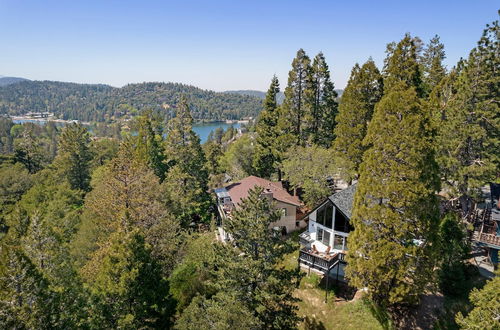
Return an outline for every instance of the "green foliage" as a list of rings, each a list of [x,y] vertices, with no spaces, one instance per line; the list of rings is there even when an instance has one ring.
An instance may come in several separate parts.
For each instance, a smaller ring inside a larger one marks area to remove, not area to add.
[[[304,192],[302,199],[308,207],[315,207],[318,203],[331,194],[331,189],[329,188],[327,179],[335,174],[336,168],[331,150],[314,145],[310,147],[294,147],[290,149],[286,155],[286,159],[283,163],[283,170],[285,179],[290,182],[291,186],[295,189],[302,188]]]
[[[439,284],[441,289],[444,294],[457,296],[463,294],[467,278],[465,261],[469,258],[470,248],[467,241],[467,234],[466,229],[456,214],[451,213],[446,215],[442,220],[439,229],[440,256],[441,264],[439,275]]]
[[[22,164],[16,163],[18,164],[5,164],[0,167],[0,208],[5,216],[12,207],[31,186],[32,184],[32,179],[27,169]]]
[[[193,221],[208,221],[209,215],[204,211],[210,202],[210,198],[207,193],[208,179],[208,174],[205,167],[206,163],[205,155],[201,146],[199,138],[192,129],[192,119],[186,97],[184,95],[180,101],[176,117],[170,120],[168,128],[168,134],[165,144],[165,148],[167,155],[167,161],[169,167],[166,180],[164,185],[168,203],[172,208],[174,215],[180,217],[181,222],[184,226],[188,225]]]
[[[224,264],[218,273],[218,283],[224,291],[235,292],[236,296],[252,311],[262,323],[264,328],[275,329],[295,329],[299,319],[296,314],[296,299],[293,295],[294,288],[300,282],[300,274],[298,269],[289,270],[279,265],[286,255],[297,247],[288,240],[281,239],[280,234],[270,228],[271,224],[280,218],[279,212],[275,211],[268,199],[261,196],[262,188],[251,189],[248,198],[242,200],[240,207],[236,209],[231,218],[226,219],[225,228],[230,234],[237,249],[221,245],[220,255],[223,256]]]
[[[500,274],[497,270],[496,276],[485,285],[482,290],[475,289],[472,291],[469,298],[474,307],[470,313],[465,316],[461,313],[458,313],[455,320],[462,329],[500,329],[500,323],[499,319],[500,313],[500,302],[499,298],[500,288]]]
[[[430,115],[422,105],[417,92],[421,79],[414,75],[418,74],[417,55],[412,39],[407,34],[387,60],[386,74],[388,83],[384,81],[385,95],[377,105],[364,142],[370,146],[364,156],[354,203],[352,220],[355,230],[349,235],[349,251],[347,259],[347,274],[355,286],[368,288],[370,294],[378,303],[385,304],[415,303],[432,276],[436,250],[436,233],[439,213],[436,193],[439,189],[438,167],[434,161],[432,131],[430,125]]]
[[[229,145],[229,147],[220,160],[220,164],[223,171],[229,175],[234,180],[238,180],[250,175],[255,174],[255,169],[253,166],[253,162],[256,146],[255,148],[253,136],[245,134]]]
[[[368,146],[363,145],[363,140],[366,135],[368,124],[372,117],[375,105],[382,97],[383,89],[382,77],[373,60],[370,59],[360,67],[357,63],[353,68],[347,86],[342,95],[338,116],[336,117],[337,125],[334,132],[336,137],[333,144],[333,149],[335,153],[335,157],[341,171],[343,177],[349,182],[359,177],[359,168],[362,161],[362,157]]]
[[[199,121],[220,121],[241,119],[245,117],[256,117],[261,106],[261,100],[253,96],[215,92],[177,83],[150,83],[130,84],[120,88],[103,85],[80,84],[50,81],[24,81],[16,84],[0,87],[0,114],[21,115],[34,110],[52,112],[61,119],[101,122],[125,116],[134,116],[137,110],[141,111],[148,109],[165,112],[169,118],[173,115],[173,111],[178,105],[179,97],[183,94],[189,95],[189,104],[193,111],[194,118]]]
[[[438,129],[438,139],[436,143],[439,163],[443,173],[444,180],[451,189],[451,196],[474,196],[483,184],[496,178],[500,167],[500,160],[498,152],[500,145],[500,123],[498,99],[500,95],[498,70],[500,63],[498,53],[500,48],[498,20],[486,28],[476,48],[472,50],[467,60],[460,62],[456,68],[449,74],[433,92],[431,96],[431,107],[436,113],[435,125]]]
[[[278,107],[277,96],[280,91],[277,77],[274,75],[263,104],[263,109],[259,115],[256,127],[257,134],[255,152],[253,156],[253,166],[257,175],[264,178],[269,178],[276,172],[280,158],[277,143],[279,135],[278,124]]]
[[[311,75],[312,91],[313,95],[311,109],[308,120],[309,124],[309,134],[312,142],[326,148],[330,147],[334,138],[334,129],[336,125],[336,118],[338,110],[338,104],[336,100],[338,95],[334,88],[334,85],[330,78],[330,74],[329,69],[323,54],[321,52],[314,58],[311,70]]]
[[[145,327],[163,327],[168,325],[170,316],[172,312],[172,307],[168,292],[169,290],[168,283],[162,275],[161,268],[157,261],[152,256],[152,250],[138,230],[126,231],[119,230],[111,235],[109,241],[94,253],[92,257],[82,270],[84,279],[96,301],[97,313],[93,317],[94,326],[102,327],[135,329]]]
[[[119,141],[113,138],[100,138],[102,139],[95,140],[91,142],[91,148],[93,151],[94,156],[93,159],[93,168],[98,167],[104,165],[113,158],[117,155],[119,147]]]
[[[93,157],[93,155],[89,147],[90,142],[90,138],[86,128],[78,124],[70,124],[63,129],[59,142],[59,151],[57,159],[55,161],[57,167],[67,179],[73,189],[79,189],[87,192],[90,188],[90,163]]]
[[[407,33],[403,39],[399,42],[397,44],[393,43],[388,44],[386,52],[387,56],[384,62],[384,68],[383,72],[384,80],[384,95],[395,89],[405,89],[414,87],[418,97],[422,97],[424,93],[424,88],[422,80],[422,74],[419,62],[417,61],[419,54],[419,50],[418,45],[419,41],[417,38],[413,38]]]
[[[44,155],[40,146],[35,139],[32,132],[28,128],[23,131],[21,139],[15,144],[14,152],[16,161],[22,164],[27,168],[30,173],[35,173],[43,168],[45,162]]]
[[[57,315],[52,315],[54,298],[49,290],[49,283],[24,254],[20,248],[11,246],[7,248],[4,244],[1,250],[0,260],[2,261],[0,269],[0,327],[5,329],[12,328],[50,328],[55,325],[53,320]]]
[[[208,297],[215,293],[214,284],[214,266],[218,257],[216,251],[213,240],[213,233],[209,233],[195,236],[188,237],[186,249],[182,262],[175,268],[170,277],[170,292],[177,303],[177,310],[181,311],[188,306],[196,295],[200,295]]]
[[[126,230],[133,228],[140,228],[148,244],[152,246],[152,253],[160,259],[166,273],[171,270],[178,242],[178,223],[171,215],[165,204],[164,196],[157,176],[140,162],[134,159],[134,151],[126,140],[121,146],[117,157],[108,164],[100,175],[101,179],[96,181],[93,190],[86,196],[82,221],[78,234],[74,241],[72,248],[79,263],[83,263],[101,242],[105,242],[111,234],[119,229]]]
[[[443,79],[446,74],[446,70],[442,62],[446,58],[444,49],[444,45],[440,41],[439,35],[435,35],[426,46],[420,59],[422,63],[423,67],[423,82],[428,95],[439,83]]]
[[[312,91],[310,78],[311,72],[311,66],[310,59],[306,54],[303,49],[299,49],[292,63],[292,68],[289,73],[287,86],[285,90],[285,99],[281,107],[280,120],[280,127],[283,141],[288,145],[294,144],[299,145],[304,145],[307,139],[307,132],[304,121],[304,117],[310,110]]]
[[[196,297],[182,315],[175,325],[175,329],[183,330],[198,329],[203,329],[207,328],[217,330],[246,329],[262,329],[261,324],[249,309],[240,301],[235,297],[222,292],[210,299],[200,296]]]
[[[135,139],[135,147],[136,157],[139,161],[143,161],[157,175],[161,182],[165,179],[165,175],[167,168],[165,161],[165,156],[162,144],[162,136],[160,131],[158,135],[154,130],[150,111],[145,113],[137,119],[138,133]]]

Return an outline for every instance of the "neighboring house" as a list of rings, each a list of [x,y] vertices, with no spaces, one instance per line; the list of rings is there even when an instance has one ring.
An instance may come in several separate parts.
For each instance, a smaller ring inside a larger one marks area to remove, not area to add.
[[[271,228],[278,228],[284,233],[289,233],[306,226],[306,222],[302,218],[303,214],[301,212],[302,204],[297,196],[290,195],[283,187],[282,182],[274,182],[255,176],[250,176],[222,188],[218,188],[214,190],[217,197],[217,206],[221,221],[221,227],[223,227],[224,221],[227,217],[231,217],[231,213],[240,206],[242,199],[247,198],[250,190],[257,186],[263,188],[263,195],[273,200],[275,208],[280,211],[281,215],[280,220],[271,224]]]
[[[299,255],[299,263],[302,265],[323,273],[329,272],[335,268],[337,275],[343,276],[345,263],[344,258],[347,248],[347,244],[349,233],[353,228],[350,221],[354,196],[356,189],[356,183],[332,195],[311,211],[308,215],[308,229],[300,235],[301,249]]]
[[[479,246],[486,249],[488,253],[488,257],[495,269],[498,268],[499,260],[498,253],[500,249],[500,184],[494,183],[490,183],[490,197],[486,201],[484,209],[476,211],[472,221],[474,226],[473,241]]]

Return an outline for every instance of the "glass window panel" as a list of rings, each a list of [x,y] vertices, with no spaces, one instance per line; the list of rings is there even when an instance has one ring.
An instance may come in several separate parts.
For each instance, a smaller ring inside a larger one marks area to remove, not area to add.
[[[330,244],[330,239],[331,233],[327,231],[324,231],[323,233],[323,237],[322,242],[323,244],[329,246]]]
[[[344,237],[337,235],[335,235],[334,238],[334,244],[333,248],[338,250],[342,250],[343,249],[343,245]]]
[[[317,231],[317,239],[318,241],[322,241],[323,233],[323,229],[320,229],[320,227]]]
[[[335,222],[334,226],[335,231],[346,232],[348,232],[347,224],[348,224],[347,220],[341,212],[337,209],[336,208],[335,215]]]
[[[318,210],[317,215],[316,222],[322,225],[324,225],[324,221],[325,209],[326,208],[322,207]]]
[[[326,206],[325,217],[325,226],[328,228],[332,229],[333,208],[333,206],[331,204]]]

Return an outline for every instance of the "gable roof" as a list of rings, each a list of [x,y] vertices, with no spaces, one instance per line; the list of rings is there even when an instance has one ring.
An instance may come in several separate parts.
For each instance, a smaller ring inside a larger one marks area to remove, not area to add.
[[[302,205],[300,201],[297,196],[291,196],[283,187],[281,182],[274,182],[258,177],[254,176],[250,176],[245,178],[226,187],[225,188],[231,198],[231,200],[236,207],[239,204],[243,198],[247,198],[249,190],[253,189],[256,186],[262,187],[265,191],[273,193],[273,198],[279,201],[293,205],[298,206]]]
[[[346,216],[350,219],[352,215],[352,209],[353,205],[354,197],[356,190],[357,184],[353,184],[345,189],[331,195],[328,199]]]

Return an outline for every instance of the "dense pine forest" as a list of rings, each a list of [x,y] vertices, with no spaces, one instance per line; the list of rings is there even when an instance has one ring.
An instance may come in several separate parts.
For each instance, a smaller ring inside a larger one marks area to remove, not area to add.
[[[116,88],[106,85],[81,84],[50,81],[31,81],[25,80],[0,87],[0,114],[7,115],[21,115],[30,112],[47,112],[54,113],[58,118],[66,120],[78,120],[88,122],[109,122],[127,116],[133,116],[139,111],[147,109],[157,111],[168,117],[173,117],[180,95],[187,95],[193,118],[198,121],[213,121],[236,120],[248,117],[256,117],[260,108],[261,101],[256,97],[230,93],[220,93],[201,89],[187,85],[175,83],[150,83],[130,84],[120,88]]]
[[[61,118],[108,122],[125,113],[134,114],[126,131],[118,125],[100,126],[91,132],[81,124],[55,125],[15,124],[7,116],[0,119],[0,329],[318,329],[411,329],[419,322],[432,319],[424,328],[449,329],[500,329],[500,272],[486,281],[470,262],[472,227],[465,219],[472,204],[484,202],[481,189],[489,182],[500,183],[500,28],[497,20],[486,27],[475,48],[451,68],[444,67],[445,47],[437,35],[428,42],[409,34],[387,45],[385,62],[379,68],[371,58],[354,66],[341,98],[335,88],[325,57],[321,52],[311,57],[301,48],[295,53],[286,84],[272,76],[265,98],[210,92],[179,84],[147,83],[115,88],[99,85],[23,81],[0,88],[0,113],[12,115],[33,111],[51,111]],[[296,233],[283,237],[269,226],[281,217],[261,188],[253,188],[224,225],[232,240],[224,242],[215,239],[218,222],[213,189],[251,175],[282,182],[291,193],[299,196],[309,211],[324,201],[339,184],[357,185],[346,258],[348,286],[363,297],[355,301],[323,301],[325,293],[341,297],[339,288],[330,289],[318,275],[303,272],[297,264],[299,244]],[[243,131],[217,129],[203,145],[191,127],[196,120],[237,119],[259,114]],[[428,296],[445,301],[439,307],[422,311]]]

